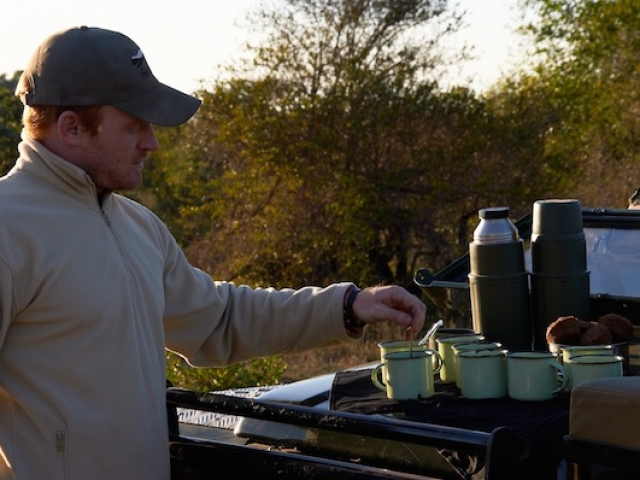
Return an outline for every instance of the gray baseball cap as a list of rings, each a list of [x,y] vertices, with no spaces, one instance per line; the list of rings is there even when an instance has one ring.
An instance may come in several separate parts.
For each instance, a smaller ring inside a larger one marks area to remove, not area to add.
[[[128,37],[120,33],[99,28],[82,26],[53,34],[39,46],[22,75],[24,81],[18,85],[28,84],[26,91],[17,91],[24,105],[33,106],[88,106],[111,105],[139,119],[156,125],[171,126],[182,124],[194,115],[201,104],[200,100],[161,83],[154,76],[140,48]]]

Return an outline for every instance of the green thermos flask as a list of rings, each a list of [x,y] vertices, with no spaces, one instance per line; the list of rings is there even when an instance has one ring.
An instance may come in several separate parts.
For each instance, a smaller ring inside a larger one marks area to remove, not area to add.
[[[469,244],[470,264],[469,282],[473,327],[489,340],[499,342],[508,350],[532,350],[533,330],[531,313],[529,287],[529,278],[524,259],[524,243],[509,216],[510,211],[509,207],[491,207],[479,210],[478,214],[480,221],[473,234],[473,241]]]

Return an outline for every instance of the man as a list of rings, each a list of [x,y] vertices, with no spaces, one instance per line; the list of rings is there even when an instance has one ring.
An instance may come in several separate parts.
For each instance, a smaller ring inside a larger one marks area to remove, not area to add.
[[[158,82],[137,45],[121,33],[82,26],[52,35],[38,48],[21,78],[17,90],[25,106],[23,138],[15,166],[0,182],[0,435],[0,479],[167,480],[170,476],[165,398],[165,347],[183,355],[192,365],[221,366],[261,356],[336,344],[361,337],[365,322],[392,321],[415,335],[423,326],[425,305],[399,286],[357,289],[351,282],[296,290],[255,289],[217,281],[189,264],[165,225],[150,211],[114,191],[138,188],[147,154],[159,148],[152,125],[176,125],[187,121],[199,107],[200,101]]]

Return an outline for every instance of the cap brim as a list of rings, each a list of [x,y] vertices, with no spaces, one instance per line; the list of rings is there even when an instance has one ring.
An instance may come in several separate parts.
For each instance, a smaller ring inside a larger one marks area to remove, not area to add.
[[[186,94],[161,83],[158,83],[154,88],[143,94],[127,100],[119,102],[113,104],[113,106],[139,119],[155,125],[166,126],[176,126],[187,122],[196,112],[201,104],[201,100]]]

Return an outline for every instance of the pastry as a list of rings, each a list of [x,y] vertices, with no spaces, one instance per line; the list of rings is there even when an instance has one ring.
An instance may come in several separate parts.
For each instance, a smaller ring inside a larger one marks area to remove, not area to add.
[[[608,327],[602,323],[592,322],[592,326],[584,331],[581,336],[579,342],[580,345],[608,345],[612,343],[612,335]]]
[[[559,318],[548,326],[546,332],[546,339],[549,344],[568,345],[576,345],[580,341],[582,334],[579,319],[574,316],[564,316]]]
[[[633,334],[634,328],[632,323],[625,317],[621,315],[613,313],[609,313],[600,317],[598,323],[606,326],[613,336],[613,340],[620,342],[626,342]]]

